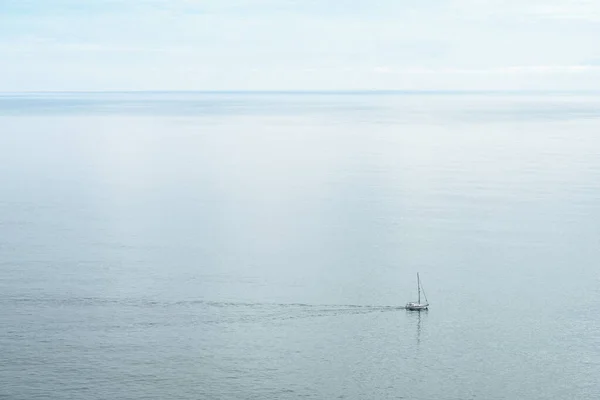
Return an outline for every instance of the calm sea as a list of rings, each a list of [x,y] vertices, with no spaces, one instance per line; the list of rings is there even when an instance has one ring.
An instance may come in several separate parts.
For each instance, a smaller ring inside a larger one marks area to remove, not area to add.
[[[599,399],[600,391],[600,95],[557,93],[39,93],[0,94],[0,398],[13,400],[52,399],[459,399]],[[417,297],[415,273],[419,272],[432,308],[417,314],[399,308]]]

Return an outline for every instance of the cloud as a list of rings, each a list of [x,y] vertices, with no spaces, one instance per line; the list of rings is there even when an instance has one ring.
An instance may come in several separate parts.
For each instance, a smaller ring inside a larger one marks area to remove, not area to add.
[[[392,73],[393,71],[393,69],[391,67],[387,66],[378,66],[373,69],[373,72],[378,73]]]
[[[562,66],[558,65],[544,65],[542,66],[515,66],[496,69],[498,72],[503,73],[547,74],[581,73],[594,72],[600,72],[600,66],[588,65],[566,65]]]
[[[376,73],[417,75],[422,74],[460,75],[511,74],[571,74],[595,72],[600,72],[600,65],[537,65],[533,66],[509,66],[489,68],[430,68],[412,67],[406,68],[378,67],[373,68],[373,72]]]
[[[575,20],[600,21],[600,3],[595,0],[455,0],[451,2],[453,8],[460,11],[464,15],[466,19],[491,19],[521,21],[525,20],[529,21],[536,20],[550,19],[559,20]]]
[[[596,22],[600,21],[600,4],[596,1],[563,1],[559,2],[555,1],[550,1],[537,4],[531,6],[531,13],[540,18],[544,18],[560,20],[579,20],[583,21]]]
[[[193,48],[184,46],[177,46],[159,47],[112,43],[103,43],[68,41],[62,41],[52,37],[46,37],[33,35],[29,35],[17,39],[11,43],[0,42],[0,50],[6,55],[13,53],[25,53],[41,55],[47,53],[66,53],[70,54],[99,53],[184,53],[193,51]]]

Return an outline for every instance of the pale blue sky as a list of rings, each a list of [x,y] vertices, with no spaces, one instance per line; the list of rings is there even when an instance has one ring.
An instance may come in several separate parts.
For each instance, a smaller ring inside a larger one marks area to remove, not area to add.
[[[501,89],[600,90],[600,1],[594,0],[283,0],[0,0],[0,91],[75,90],[288,90],[367,89]]]

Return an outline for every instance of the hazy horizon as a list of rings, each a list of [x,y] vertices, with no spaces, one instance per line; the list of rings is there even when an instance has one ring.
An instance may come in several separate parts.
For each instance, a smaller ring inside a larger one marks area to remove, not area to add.
[[[510,89],[432,89],[354,89],[350,88],[342,89],[283,89],[217,89],[213,90],[207,89],[144,89],[136,90],[132,89],[114,90],[34,90],[0,91],[0,95],[23,94],[77,94],[130,93],[173,93],[240,94],[248,93],[249,94],[314,94],[369,94],[428,95],[447,94],[451,95],[488,94],[505,94],[509,95],[528,94],[589,94],[591,95],[600,94],[600,89]]]

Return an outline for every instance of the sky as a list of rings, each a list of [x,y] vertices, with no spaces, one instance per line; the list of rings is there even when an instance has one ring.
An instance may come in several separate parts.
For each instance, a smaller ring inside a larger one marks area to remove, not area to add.
[[[600,90],[600,1],[594,0],[0,0],[0,91],[221,90]]]

